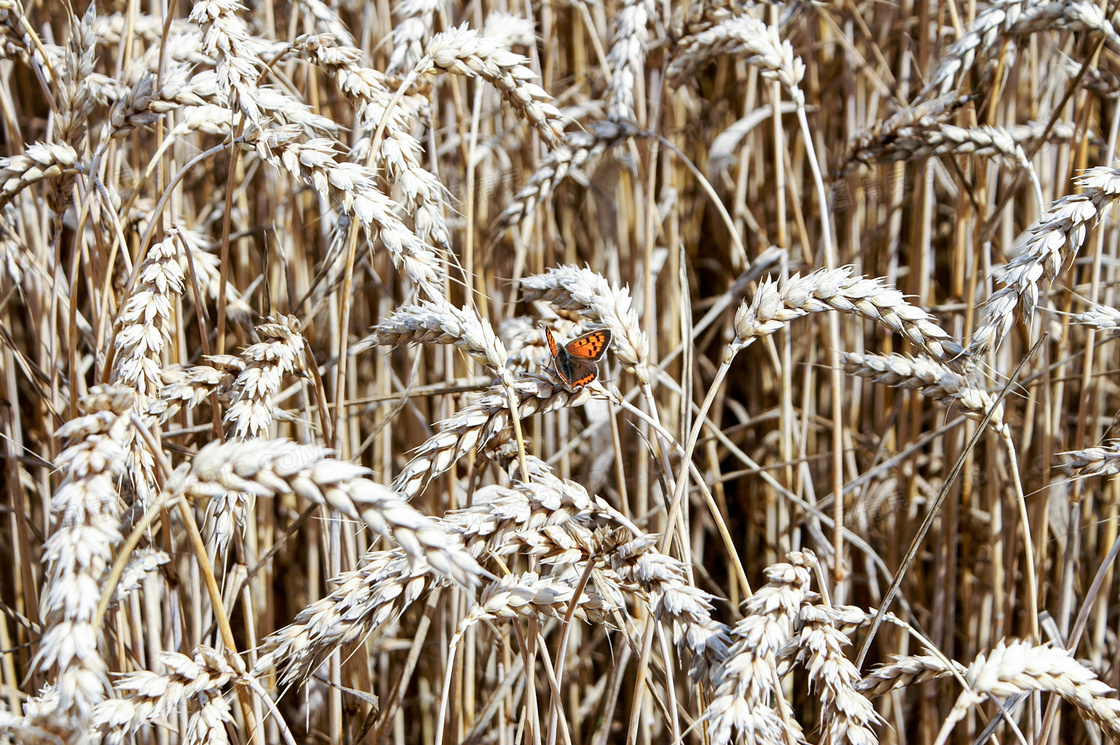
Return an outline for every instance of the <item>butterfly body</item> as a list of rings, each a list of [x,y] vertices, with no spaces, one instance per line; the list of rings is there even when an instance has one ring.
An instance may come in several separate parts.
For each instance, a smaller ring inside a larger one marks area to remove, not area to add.
[[[597,329],[584,334],[562,346],[557,343],[550,330],[545,328],[546,339],[554,361],[554,371],[566,388],[570,390],[580,389],[594,381],[598,375],[597,361],[603,357],[612,339],[612,332],[608,329]]]

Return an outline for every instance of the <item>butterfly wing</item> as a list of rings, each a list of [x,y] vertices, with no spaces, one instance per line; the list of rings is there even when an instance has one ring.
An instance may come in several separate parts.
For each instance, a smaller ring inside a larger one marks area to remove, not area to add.
[[[608,329],[598,329],[587,333],[573,340],[566,345],[565,349],[571,357],[584,360],[597,361],[603,357],[612,339],[612,332]]]
[[[546,326],[544,329],[547,343],[551,353],[555,359],[558,355],[558,346],[553,335],[549,329]]]
[[[572,359],[565,348],[558,345],[550,330],[546,326],[545,330],[546,338],[549,348],[554,360],[554,371],[566,387],[571,388],[572,384],[571,379],[572,375],[571,366]]]
[[[581,388],[589,384],[597,378],[598,372],[597,364],[592,359],[570,357],[569,382],[569,386],[574,389]]]

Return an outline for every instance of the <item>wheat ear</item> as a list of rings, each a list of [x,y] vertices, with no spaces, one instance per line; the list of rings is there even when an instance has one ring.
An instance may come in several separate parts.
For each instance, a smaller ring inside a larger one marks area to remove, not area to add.
[[[853,268],[844,267],[832,270],[824,269],[805,276],[794,275],[779,288],[778,283],[768,279],[760,286],[751,303],[743,303],[735,316],[736,343],[743,346],[756,338],[774,333],[790,321],[813,312],[832,310],[861,316],[877,323],[894,333],[898,333],[936,358],[944,360],[952,359],[959,354],[960,346],[924,310],[907,302],[901,292],[888,285],[884,280],[855,276]]]
[[[336,199],[345,213],[354,217],[369,231],[376,227],[379,240],[389,252],[397,268],[416,284],[430,297],[441,298],[444,274],[433,247],[407,228],[395,213],[395,204],[377,188],[373,171],[357,164],[338,160],[333,141],[319,138],[300,143],[300,129],[289,126],[260,131],[247,141],[264,160],[312,187],[323,196]]]
[[[634,89],[637,77],[643,73],[648,41],[647,25],[654,10],[654,3],[649,0],[624,0],[616,17],[614,39],[607,58],[611,74],[606,95],[608,106],[608,118],[616,121],[635,120],[634,103]]]
[[[116,485],[125,468],[132,393],[124,388],[98,387],[79,402],[80,415],[60,427],[57,434],[73,443],[58,458],[56,464],[66,476],[50,501],[56,524],[43,549],[47,567],[40,610],[44,628],[34,664],[53,679],[57,692],[40,703],[30,723],[73,736],[89,725],[95,704],[105,699],[110,687],[106,666],[97,647],[100,630],[92,625],[101,595],[100,585],[113,561],[113,552],[120,540],[120,496]]]
[[[956,662],[952,668],[946,666],[944,658],[932,655],[916,655],[918,656],[895,657],[893,662],[878,667],[857,684],[855,688],[871,698],[877,698],[895,689],[952,676],[956,673],[962,675],[968,669]]]
[[[1028,238],[1020,253],[999,272],[998,279],[1003,286],[986,303],[984,313],[973,335],[967,350],[968,357],[974,361],[999,345],[1006,336],[1014,322],[1016,310],[1025,321],[1032,318],[1038,302],[1040,281],[1043,277],[1053,282],[1065,263],[1074,258],[1084,242],[1090,227],[1102,218],[1107,208],[1120,197],[1120,169],[1098,167],[1087,170],[1076,182],[1086,191],[1056,200],[1047,211],[1028,231]]]
[[[954,88],[957,80],[963,79],[977,59],[989,56],[998,49],[1005,49],[1013,57],[1020,38],[1049,30],[1065,30],[1077,32],[1088,32],[1101,36],[1113,50],[1120,48],[1120,37],[1101,8],[1085,0],[1066,0],[1062,2],[1036,2],[1029,0],[997,0],[978,14],[961,38],[950,45],[919,95],[919,99],[928,99],[935,95],[944,95]]]
[[[504,48],[502,44],[479,34],[464,25],[436,35],[428,44],[425,57],[415,68],[416,74],[423,74],[436,69],[485,80],[495,87],[515,112],[535,127],[550,148],[559,147],[563,135],[564,120],[560,112],[551,102],[551,96],[532,81],[537,76],[525,65],[527,59]]]
[[[943,363],[926,357],[910,357],[896,354],[888,355],[844,353],[840,356],[846,372],[885,385],[919,391],[930,398],[958,407],[966,417],[978,421],[984,419],[990,411],[995,410],[988,422],[992,430],[1001,433],[1006,431],[1002,404],[996,407],[996,399],[985,391],[973,386],[965,376],[953,370]]]
[[[248,440],[244,442],[213,442],[201,449],[187,468],[180,468],[166,488],[171,494],[212,497],[242,492],[264,498],[293,494],[340,511],[346,516],[364,521],[373,531],[397,541],[412,561],[423,562],[461,583],[475,583],[482,571],[453,536],[448,535],[436,522],[412,508],[390,489],[371,480],[368,468],[330,458],[324,448],[296,445],[284,440]]]
[[[1094,672],[1074,659],[1065,648],[1034,645],[1028,642],[1001,640],[989,653],[978,655],[965,674],[969,689],[962,692],[940,731],[937,742],[944,742],[956,721],[962,718],[971,707],[982,702],[989,697],[1006,698],[1017,694],[1036,691],[1053,692],[1071,704],[1087,719],[1097,724],[1113,739],[1120,739],[1120,701],[1110,696],[1115,691],[1098,679]]]
[[[712,674],[715,693],[703,716],[707,723],[708,735],[716,745],[725,745],[739,737],[768,745],[799,740],[801,736],[796,722],[782,708],[788,708],[778,687],[777,656],[792,636],[794,622],[800,611],[816,560],[811,552],[790,552],[788,562],[773,565],[765,570],[768,582],[747,601],[744,618],[736,624],[731,634],[733,642],[726,659]]]
[[[822,733],[821,745],[878,745],[878,740],[873,727],[882,722],[871,703],[857,688],[860,678],[858,669],[844,654],[843,648],[851,643],[836,626],[837,612],[830,606],[803,603],[798,619],[801,627],[796,639],[798,660],[808,670],[810,686],[816,688],[822,697],[821,727]]]

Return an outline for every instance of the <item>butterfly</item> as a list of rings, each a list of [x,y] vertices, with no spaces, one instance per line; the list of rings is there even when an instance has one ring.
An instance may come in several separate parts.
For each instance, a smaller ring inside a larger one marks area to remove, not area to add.
[[[610,344],[613,333],[608,329],[597,329],[584,334],[570,341],[565,346],[559,346],[549,329],[545,328],[546,339],[555,364],[554,369],[564,386],[570,390],[582,388],[595,380],[598,374],[597,361],[602,358]]]

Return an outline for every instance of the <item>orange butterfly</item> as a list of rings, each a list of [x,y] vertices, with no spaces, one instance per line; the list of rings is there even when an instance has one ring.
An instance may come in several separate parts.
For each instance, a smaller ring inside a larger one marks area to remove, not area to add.
[[[594,330],[572,340],[563,346],[559,346],[548,328],[545,328],[546,339],[555,363],[554,371],[566,388],[572,390],[582,388],[595,380],[598,374],[597,361],[602,358],[610,344],[613,333],[608,329]]]

